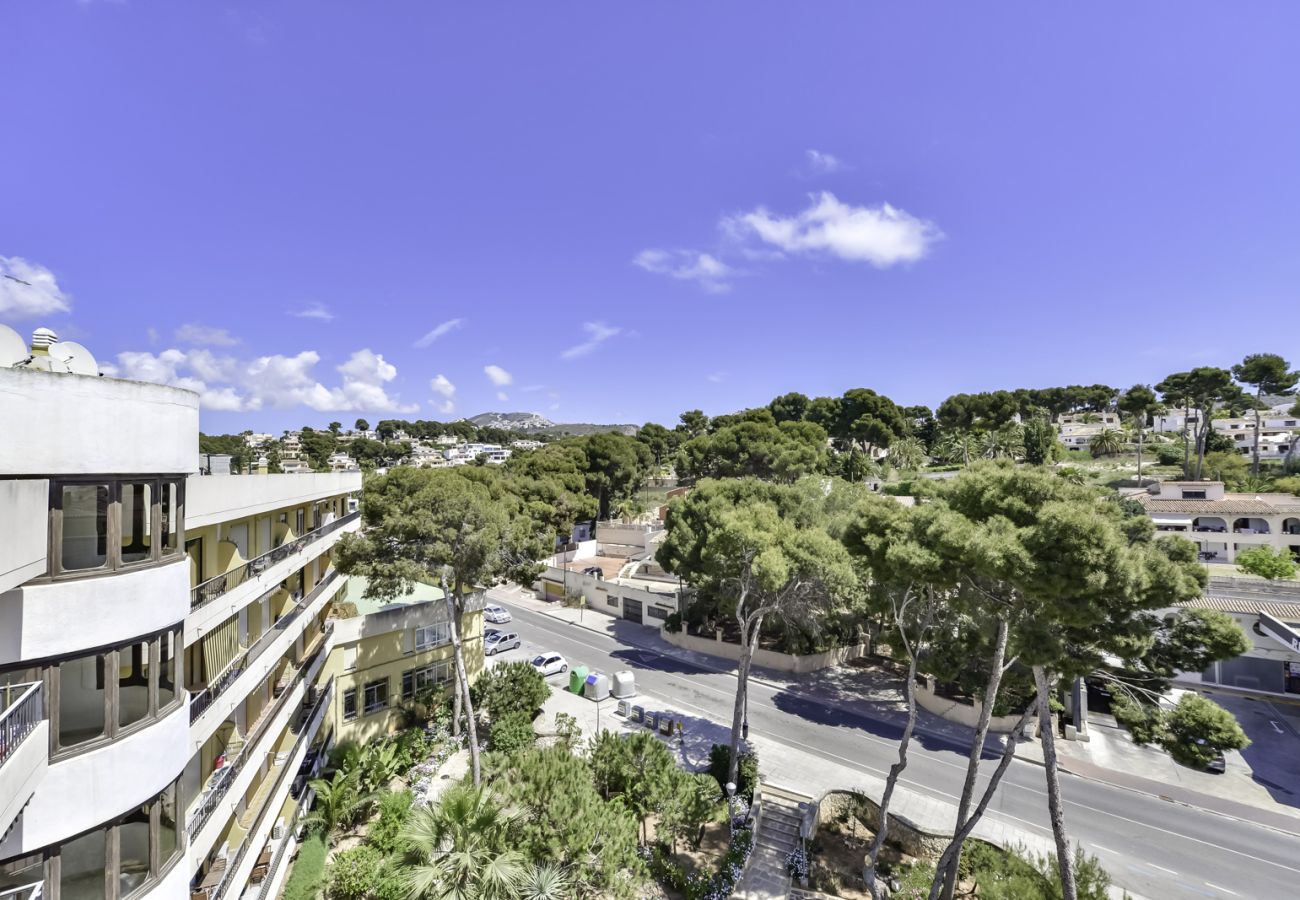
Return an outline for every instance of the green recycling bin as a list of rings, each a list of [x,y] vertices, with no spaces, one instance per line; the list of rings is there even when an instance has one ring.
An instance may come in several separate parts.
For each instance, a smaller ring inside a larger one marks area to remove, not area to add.
[[[584,665],[576,665],[570,670],[569,677],[569,690],[575,694],[581,695],[587,677],[589,673],[589,668]]]

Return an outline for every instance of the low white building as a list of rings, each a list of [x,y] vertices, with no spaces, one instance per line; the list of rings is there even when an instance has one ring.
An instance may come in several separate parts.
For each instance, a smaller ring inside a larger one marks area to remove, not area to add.
[[[1277,550],[1287,550],[1300,560],[1300,497],[1290,494],[1268,493],[1226,493],[1223,482],[1201,481],[1167,481],[1152,487],[1154,492],[1137,496],[1159,532],[1180,534],[1196,543],[1203,562],[1232,563],[1239,552],[1258,546],[1267,546]]]

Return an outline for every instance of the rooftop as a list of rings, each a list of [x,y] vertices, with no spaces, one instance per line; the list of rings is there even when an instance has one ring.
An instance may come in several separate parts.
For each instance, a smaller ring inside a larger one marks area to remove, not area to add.
[[[347,600],[355,605],[359,617],[382,611],[413,606],[445,599],[440,587],[416,582],[411,593],[393,598],[364,598],[368,582],[368,578],[353,575],[349,577]]]
[[[1278,515],[1300,510],[1300,497],[1289,494],[1261,494],[1231,493],[1218,500],[1196,499],[1164,499],[1140,495],[1136,498],[1145,508],[1148,513],[1215,514],[1244,515]]]

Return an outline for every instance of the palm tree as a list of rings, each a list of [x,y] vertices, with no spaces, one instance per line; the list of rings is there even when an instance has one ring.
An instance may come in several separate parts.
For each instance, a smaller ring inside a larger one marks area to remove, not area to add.
[[[409,895],[414,900],[512,900],[517,897],[529,876],[526,858],[520,851],[507,848],[513,843],[514,817],[495,801],[485,788],[458,785],[445,792],[435,806],[414,808],[404,830],[404,837],[416,861],[404,871]]]
[[[905,471],[915,471],[923,466],[927,458],[923,444],[916,437],[903,437],[893,442],[888,449],[887,458],[889,462],[894,468]]]
[[[572,895],[572,885],[562,868],[552,863],[546,863],[532,868],[526,875],[519,894],[520,900],[568,900]]]
[[[1093,457],[1114,456],[1120,452],[1124,444],[1123,435],[1118,429],[1104,428],[1092,437],[1088,447]]]
[[[945,462],[951,464],[960,463],[964,466],[969,466],[971,456],[978,454],[976,437],[969,431],[953,429],[942,433],[936,446],[936,455]]]
[[[1008,458],[1016,458],[1024,455],[1024,444],[1023,433],[1020,427],[1013,423],[1009,423],[997,429],[989,432],[982,436],[980,443],[980,451],[982,456],[989,459]]]
[[[309,783],[315,795],[312,811],[304,822],[308,827],[328,836],[352,824],[374,799],[374,793],[362,793],[359,788],[360,778],[359,770],[353,769],[349,771],[336,770],[331,780],[317,779]]]

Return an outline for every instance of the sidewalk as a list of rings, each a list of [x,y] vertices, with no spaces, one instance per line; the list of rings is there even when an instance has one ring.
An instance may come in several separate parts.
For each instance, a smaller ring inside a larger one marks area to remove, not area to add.
[[[1173,762],[1163,751],[1135,746],[1123,730],[1090,722],[1091,742],[1057,741],[1060,768],[1073,775],[1300,835],[1300,811],[1279,803],[1241,771],[1243,764],[1230,753],[1228,775],[1194,772]],[[751,670],[751,680],[800,698],[824,704],[902,729],[906,715],[896,682],[871,671],[842,666],[800,676],[758,668]],[[530,590],[496,589],[504,600],[616,640],[627,646],[637,647],[714,672],[733,674],[737,667],[729,660],[679,648],[662,639],[656,626],[639,625],[592,610],[569,609],[537,599]],[[916,731],[948,742],[959,750],[969,747],[971,730],[918,709]],[[1042,766],[1042,747],[1037,741],[1021,741],[1016,757]],[[990,735],[984,747],[987,754],[1001,753],[1003,736]],[[812,770],[834,771],[835,764],[819,758]],[[806,785],[788,784],[806,790]]]

